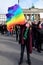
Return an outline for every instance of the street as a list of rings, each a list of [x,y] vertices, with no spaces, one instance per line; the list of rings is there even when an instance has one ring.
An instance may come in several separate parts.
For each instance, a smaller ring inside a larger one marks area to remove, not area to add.
[[[0,33],[0,65],[18,65],[18,64],[20,57],[20,44],[16,41],[15,36],[11,36],[1,35]],[[30,53],[32,65],[43,65],[43,51],[40,52],[42,53],[39,53],[35,50],[34,49],[31,55]],[[27,58],[26,54],[26,50],[25,49],[24,57],[22,65],[28,65],[26,62]]]

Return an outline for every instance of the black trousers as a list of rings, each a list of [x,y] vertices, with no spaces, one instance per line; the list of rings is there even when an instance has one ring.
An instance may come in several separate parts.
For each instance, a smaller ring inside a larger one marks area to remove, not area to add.
[[[16,40],[18,40],[18,31],[16,31]]]
[[[37,40],[37,50],[40,51],[41,51],[41,47],[42,43],[40,34],[39,33]]]
[[[21,51],[20,62],[24,61],[23,60],[24,52],[25,47],[26,47],[27,55],[27,59],[28,63],[31,62],[30,59],[29,47],[29,43],[25,40],[24,39],[24,44],[21,44]]]

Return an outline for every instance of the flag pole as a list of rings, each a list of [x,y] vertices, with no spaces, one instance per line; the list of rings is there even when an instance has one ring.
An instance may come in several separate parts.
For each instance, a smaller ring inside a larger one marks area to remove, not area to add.
[[[19,0],[18,0],[18,4],[19,4]]]

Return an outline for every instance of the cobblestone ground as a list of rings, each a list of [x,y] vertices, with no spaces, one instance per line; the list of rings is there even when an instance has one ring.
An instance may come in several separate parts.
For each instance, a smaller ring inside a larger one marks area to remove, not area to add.
[[[0,33],[0,65],[18,65],[19,60],[20,56],[20,46],[17,41],[16,42],[15,36],[11,36],[1,35]],[[30,53],[32,65],[43,65],[43,51],[40,52],[42,53],[39,53],[35,50],[34,49],[31,55]],[[25,50],[24,56],[24,60],[22,64],[23,65],[28,65],[26,62],[27,58],[26,60],[26,52]],[[42,45],[42,47],[43,47],[43,46]]]

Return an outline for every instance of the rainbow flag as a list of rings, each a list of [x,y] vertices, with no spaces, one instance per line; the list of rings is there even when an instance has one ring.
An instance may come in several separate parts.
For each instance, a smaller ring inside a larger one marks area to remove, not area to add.
[[[25,24],[25,17],[22,10],[18,4],[16,4],[13,6],[8,8],[8,14],[6,14],[7,18],[7,21],[6,22],[7,26],[14,26],[16,24],[20,24],[21,25]]]

